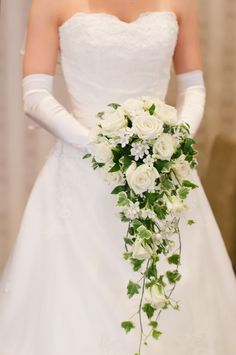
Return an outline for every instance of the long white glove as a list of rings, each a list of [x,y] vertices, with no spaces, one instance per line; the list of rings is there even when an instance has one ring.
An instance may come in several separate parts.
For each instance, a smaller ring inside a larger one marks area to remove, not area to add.
[[[178,114],[178,118],[179,122],[184,121],[190,124],[190,131],[193,137],[195,135],[199,127],[203,117],[205,107],[206,95],[206,90],[203,76],[203,72],[200,70],[196,70],[194,71],[188,72],[176,75],[177,87],[177,99],[176,106]]]
[[[23,105],[25,114],[31,118],[36,122],[55,136],[63,141],[83,150],[88,151],[89,135],[90,130],[83,125],[58,102],[53,95],[53,84],[54,76],[47,74],[31,74],[26,76],[22,79],[23,95]]]

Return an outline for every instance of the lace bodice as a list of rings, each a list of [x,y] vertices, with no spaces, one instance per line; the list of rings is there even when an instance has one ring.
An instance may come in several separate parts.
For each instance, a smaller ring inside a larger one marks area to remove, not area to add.
[[[168,86],[173,55],[176,44],[179,26],[174,12],[157,12],[144,12],[133,22],[127,23],[110,14],[97,12],[93,13],[77,12],[59,27],[61,61],[62,69],[71,101],[73,113],[86,125],[90,127],[96,122],[94,116],[96,112],[103,110],[106,105],[111,102],[121,102],[127,98],[142,95],[158,96],[164,100]]]

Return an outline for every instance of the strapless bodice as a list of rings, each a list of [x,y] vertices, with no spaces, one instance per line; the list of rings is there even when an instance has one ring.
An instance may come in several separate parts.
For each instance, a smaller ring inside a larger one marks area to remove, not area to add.
[[[99,111],[103,110],[106,105],[111,102],[120,102],[131,97],[145,95],[165,98],[167,92],[173,55],[176,44],[179,26],[174,12],[156,12],[144,12],[133,22],[127,23],[112,15],[104,13],[93,13],[77,12],[59,27],[61,63],[63,73],[71,101],[72,109],[75,115],[89,127],[95,123],[94,114]]]

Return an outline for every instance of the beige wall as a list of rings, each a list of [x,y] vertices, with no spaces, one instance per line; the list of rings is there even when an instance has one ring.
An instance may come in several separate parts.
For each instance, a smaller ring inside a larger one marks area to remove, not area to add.
[[[0,27],[0,73],[1,77],[0,86],[1,93],[0,98],[0,191],[1,195],[0,206],[0,270],[6,260],[9,251],[17,235],[25,204],[35,179],[45,160],[46,155],[50,146],[54,140],[48,133],[41,129],[31,131],[26,127],[33,122],[25,118],[22,112],[21,87],[21,80],[22,58],[20,51],[24,35],[27,6],[27,2],[24,6],[21,1],[11,0],[6,0],[2,3]],[[207,100],[206,114],[197,137],[199,153],[199,173],[203,178],[209,162],[209,152],[215,137],[221,132],[236,132],[236,104],[234,100],[236,93],[236,0],[199,0],[202,51],[208,95]],[[58,93],[59,98],[64,94]]]

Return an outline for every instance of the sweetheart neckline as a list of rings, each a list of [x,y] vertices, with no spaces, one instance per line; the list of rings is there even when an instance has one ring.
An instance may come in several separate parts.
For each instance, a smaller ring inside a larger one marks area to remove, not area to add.
[[[80,16],[104,16],[112,19],[123,25],[131,27],[131,26],[136,24],[143,18],[149,15],[158,15],[162,14],[170,15],[174,17],[177,23],[178,23],[177,18],[177,14],[173,11],[149,11],[141,12],[136,19],[130,22],[127,22],[122,20],[117,16],[109,13],[103,12],[91,12],[77,11],[66,20],[59,26],[58,27],[59,32],[63,29],[77,17]]]

